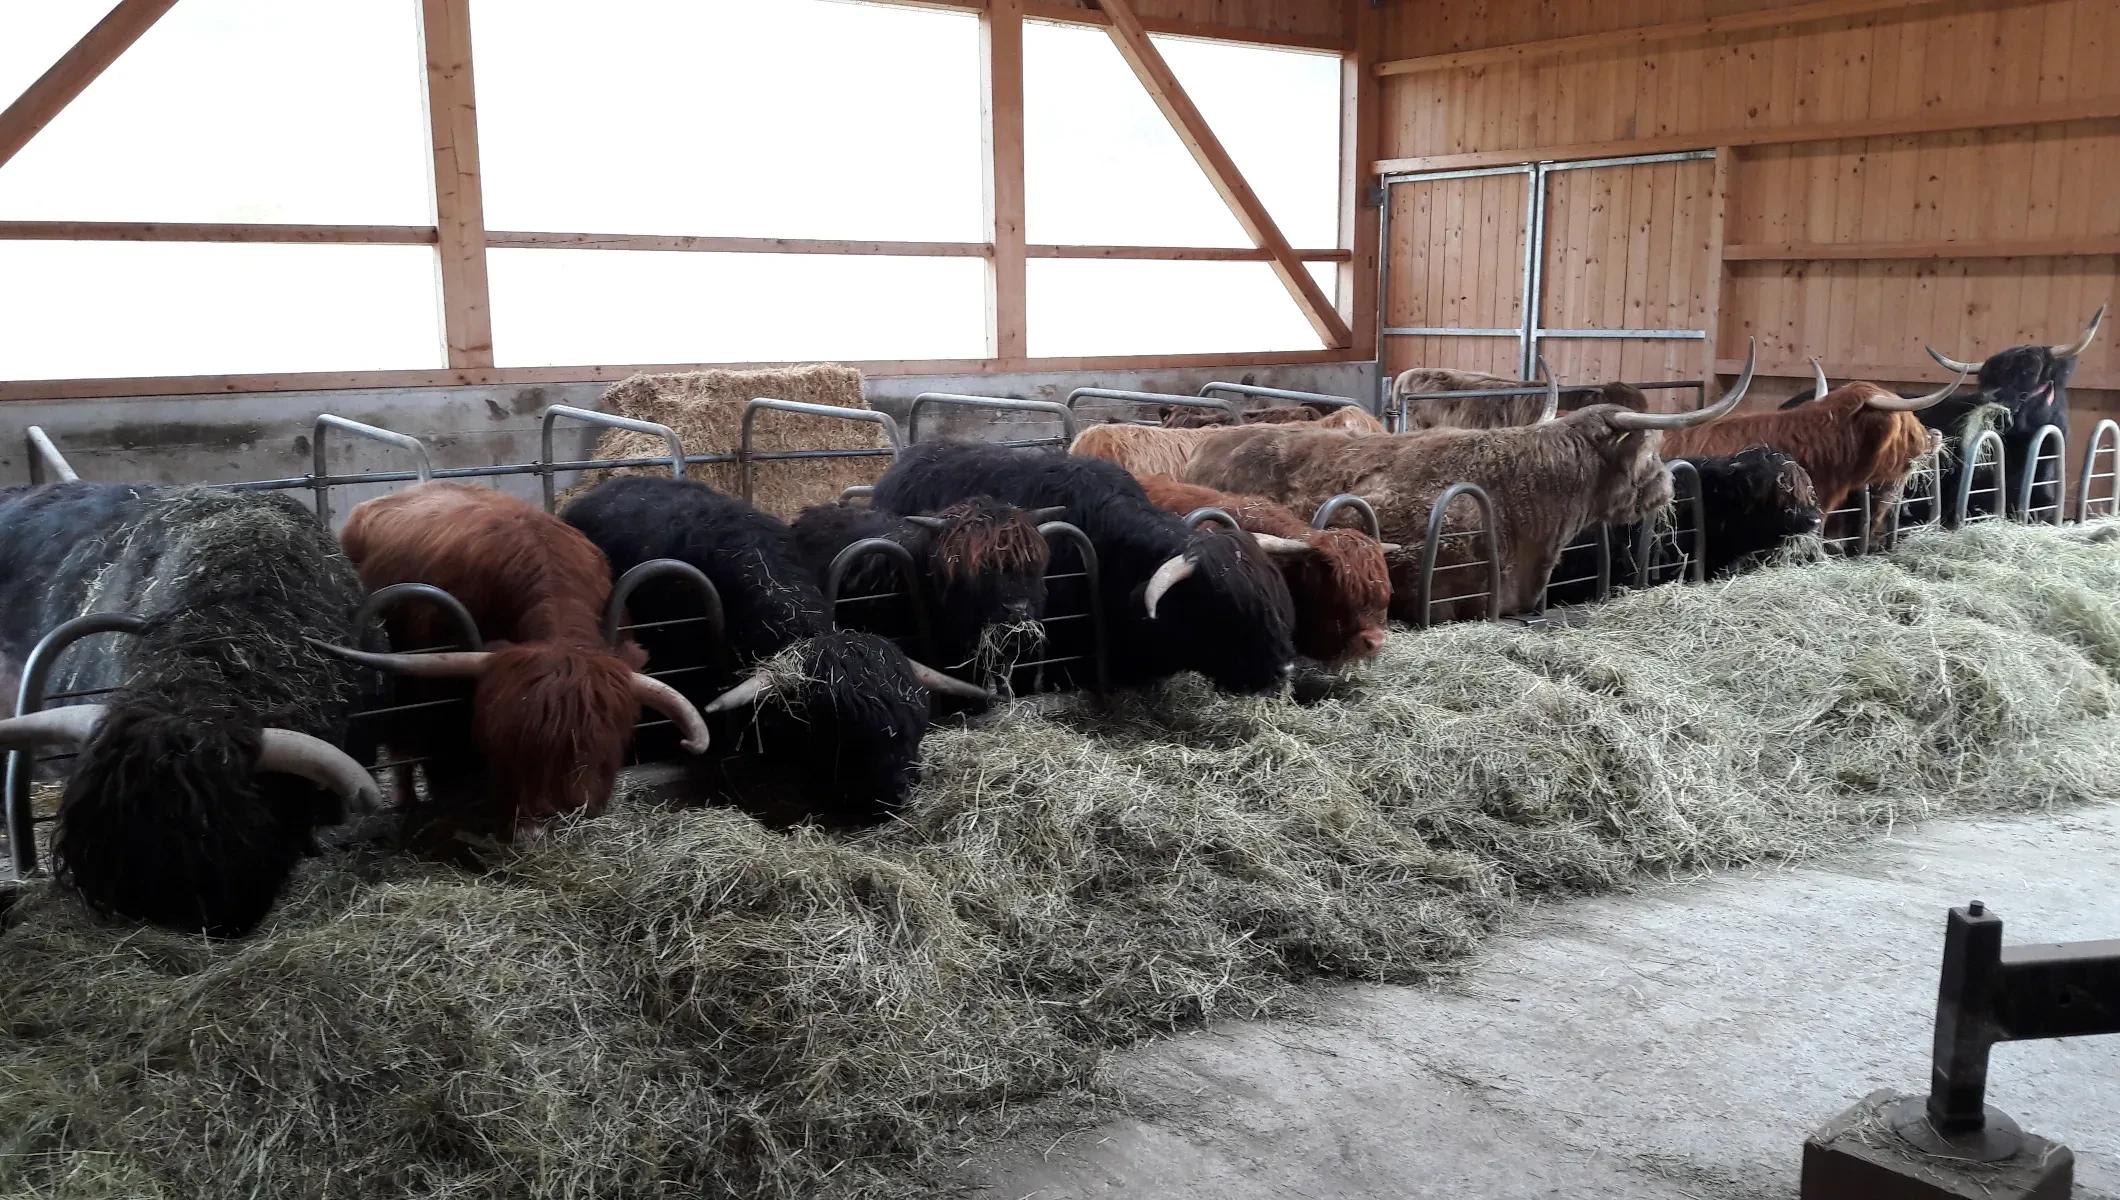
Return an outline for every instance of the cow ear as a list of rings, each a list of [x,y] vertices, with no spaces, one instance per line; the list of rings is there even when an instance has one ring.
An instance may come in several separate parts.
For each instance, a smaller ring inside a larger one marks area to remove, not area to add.
[[[629,638],[621,643],[615,649],[615,653],[632,670],[638,672],[648,664],[649,653],[635,641]]]

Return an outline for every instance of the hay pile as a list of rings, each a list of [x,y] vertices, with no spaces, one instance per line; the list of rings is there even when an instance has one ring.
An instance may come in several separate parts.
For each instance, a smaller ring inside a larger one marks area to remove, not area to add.
[[[635,375],[606,390],[601,407],[606,412],[667,425],[677,432],[688,454],[733,453],[739,448],[742,411],[747,400],[760,396],[867,411],[861,373],[847,366],[816,365],[784,369]],[[769,461],[755,465],[754,498],[758,506],[787,520],[806,506],[835,500],[845,487],[873,483],[889,465],[889,458],[879,456],[815,460]],[[753,450],[760,452],[792,450],[882,448],[888,441],[876,425],[782,412],[767,412],[755,419]],[[658,436],[608,429],[598,437],[594,458],[616,459],[667,455],[667,444]],[[732,463],[693,465],[687,474],[729,495],[741,494],[739,469]],[[617,471],[585,471],[578,486],[567,493],[569,500],[611,473],[663,473],[654,468],[622,468]]]
[[[931,734],[928,777],[903,823],[853,838],[771,833],[731,810],[657,811],[626,803],[529,848],[486,877],[359,852],[311,864],[283,908],[256,937],[232,946],[96,924],[62,896],[32,895],[0,942],[7,1033],[0,1041],[0,1190],[84,1196],[610,1196],[926,1194],[909,1170],[960,1149],[974,1122],[1031,1096],[1091,1085],[1103,1049],[1204,1019],[1270,1013],[1306,975],[1405,981],[1464,958],[1524,900],[1671,873],[1804,855],[1904,820],[2100,799],[2120,762],[2120,544],[2000,523],[1915,539],[1888,557],[1772,569],[1719,585],[1655,588],[1608,605],[1581,628],[1545,633],[1484,623],[1395,636],[1373,668],[1315,707],[1216,696],[1189,680],[1100,712],[1086,702],[1045,719],[1018,707],[986,727]]]

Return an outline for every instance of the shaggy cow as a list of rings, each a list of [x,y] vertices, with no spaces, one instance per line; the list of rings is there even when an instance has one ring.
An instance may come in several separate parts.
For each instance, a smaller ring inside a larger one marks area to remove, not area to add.
[[[1495,504],[1503,612],[1521,611],[1535,605],[1563,546],[1592,521],[1622,524],[1644,519],[1669,503],[1672,483],[1657,453],[1660,434],[1718,421],[1735,408],[1752,382],[1751,358],[1736,388],[1710,408],[1679,414],[1638,413],[1610,405],[1594,405],[1546,422],[1498,429],[1436,429],[1415,433],[1362,437],[1260,428],[1204,431],[1187,469],[1190,481],[1228,490],[1260,494],[1305,509],[1343,492],[1362,495],[1375,507],[1384,537],[1403,546],[1390,558],[1394,617],[1417,622],[1426,615],[1416,611],[1420,551],[1435,501],[1456,482],[1479,485]],[[1487,602],[1470,596],[1485,586],[1470,570],[1437,575],[1437,597],[1459,597],[1438,612],[1438,619],[1477,616]],[[1461,563],[1478,553],[1471,538],[1445,544],[1438,564]]]
[[[361,760],[345,752],[350,715],[377,682],[371,672],[320,654],[303,639],[365,640],[353,621],[364,595],[356,574],[309,512],[289,498],[150,485],[58,483],[16,492],[0,505],[0,698],[0,748],[79,746],[65,785],[54,846],[55,873],[96,910],[188,932],[232,937],[249,931],[268,911],[317,828],[374,807],[380,797]],[[37,639],[69,619],[95,612],[130,613],[146,622],[140,635],[98,635],[77,643],[62,656],[48,686],[54,693],[116,688],[99,701],[13,717],[14,681]]]
[[[610,593],[609,567],[596,547],[556,518],[501,491],[434,481],[364,503],[349,514],[340,542],[370,589],[414,581],[438,586],[464,604],[490,648],[427,654],[365,654],[340,647],[335,652],[397,674],[416,678],[476,680],[468,726],[426,713],[418,726],[389,734],[392,743],[424,754],[434,814],[452,825],[500,839],[533,832],[556,815],[603,812],[643,705],[665,714],[685,732],[685,749],[704,753],[709,737],[699,712],[671,687],[639,672],[646,660],[638,646],[609,647],[600,627]],[[393,642],[401,651],[447,642],[431,607],[407,605],[389,619]]]
[[[1280,568],[1294,602],[1296,651],[1330,666],[1372,656],[1383,646],[1391,591],[1384,547],[1361,531],[1341,528],[1315,530],[1288,510],[1264,498],[1229,493],[1152,474],[1139,479],[1151,501],[1163,510],[1184,515],[1201,508],[1218,508],[1228,513],[1254,537]]]
[[[1947,369],[1978,374],[1979,391],[1952,398],[1923,414],[1922,421],[1955,442],[1976,407],[1999,404],[2008,410],[2009,420],[1998,429],[2005,447],[2006,477],[2011,482],[2006,509],[2012,516],[2023,516],[2016,492],[2027,468],[2033,435],[2042,427],[2053,424],[2066,437],[2068,430],[2067,384],[2079,357],[2098,335],[2106,309],[2101,306],[2082,335],[2074,343],[2052,346],[2027,345],[2005,349],[1980,362],[1959,362],[1930,349],[1929,353]],[[2061,463],[2057,459],[2038,463],[2031,505],[2036,510],[2052,509],[2059,504]],[[1944,473],[1942,495],[1955,496],[1967,456],[1961,452],[1950,457],[1954,465]],[[1968,511],[1975,515],[1993,510],[1992,497],[1975,496]]]
[[[1413,368],[1401,373],[1393,383],[1393,394],[1408,431],[1430,428],[1498,428],[1534,424],[1594,404],[1609,404],[1637,412],[1648,411],[1647,395],[1630,384],[1615,382],[1596,388],[1560,389],[1542,360],[1539,364],[1546,395],[1492,396],[1458,396],[1451,393],[1526,388],[1540,384],[1481,373],[1440,368]]]
[[[1385,432],[1382,423],[1361,408],[1351,405],[1303,405],[1254,408],[1242,414],[1244,424],[1314,424],[1319,427],[1348,429],[1363,432]],[[1200,428],[1233,424],[1229,416],[1219,411],[1166,406],[1160,410],[1161,424],[1168,428]]]
[[[1278,688],[1293,662],[1292,603],[1286,584],[1250,535],[1214,528],[1189,531],[1177,517],[1154,507],[1137,481],[1117,466],[1087,458],[978,443],[936,441],[908,449],[876,485],[876,505],[895,511],[929,511],[982,493],[1022,506],[1066,505],[1071,522],[1084,530],[1097,551],[1103,611],[1111,637],[1110,661],[1118,683],[1148,682],[1189,668],[1229,691],[1256,692]],[[1177,437],[1234,433],[1245,430],[1178,430],[1109,426]],[[1302,427],[1264,426],[1260,432]]]
[[[1677,456],[1714,456],[1735,454],[1753,445],[1769,446],[1793,456],[1810,477],[1821,507],[1828,512],[1841,508],[1855,490],[1868,486],[1895,493],[1902,487],[1913,462],[1927,450],[1929,436],[1914,412],[1936,405],[1956,389],[1956,382],[1926,396],[1902,397],[1874,383],[1853,382],[1825,392],[1820,398],[1793,408],[1737,416],[1713,426],[1676,433],[1666,440],[1666,449]],[[1814,361],[1820,386],[1824,386],[1823,374]]]
[[[934,650],[943,666],[960,667],[972,663],[990,630],[1003,631],[1042,619],[1045,609],[1049,548],[1037,525],[1064,517],[1059,506],[1026,512],[988,497],[973,497],[932,514],[896,514],[869,507],[829,504],[806,508],[790,527],[797,553],[812,576],[822,585],[837,554],[864,539],[881,538],[905,547],[921,567],[921,599],[933,619]],[[903,584],[893,563],[879,554],[860,559],[843,581],[842,595],[863,595],[898,591]],[[846,607],[858,627],[881,633],[890,630],[870,619],[876,605],[859,604]]]
[[[1079,433],[1068,449],[1071,455],[1100,459],[1115,463],[1137,478],[1158,474],[1182,480],[1194,451],[1211,435],[1229,430],[1229,426],[1181,428],[1109,424],[1092,426]],[[1318,423],[1301,423],[1290,425],[1267,425],[1261,429],[1321,432]],[[1351,431],[1331,430],[1332,437],[1354,437]]]
[[[651,559],[677,559],[699,569],[714,585],[722,602],[727,646],[742,677],[686,674],[688,694],[706,700],[709,713],[755,704],[754,730],[767,757],[794,765],[807,781],[801,813],[841,823],[872,821],[894,809],[917,779],[919,748],[930,716],[928,690],[988,701],[987,693],[911,661],[889,641],[865,631],[835,631],[820,588],[804,568],[791,532],[779,519],[698,482],[628,475],[607,480],[568,506],[562,516],[606,554],[619,574]],[[700,613],[696,595],[673,581],[650,581],[629,598],[629,615],[643,624],[684,619]],[[674,629],[641,632],[659,662],[668,668],[712,665],[697,639]]]
[[[1699,478],[1705,545],[1695,536],[1688,501],[1675,500],[1669,520],[1675,527],[1663,534],[1665,559],[1702,555],[1705,576],[1716,579],[1733,574],[1773,552],[1789,540],[1818,532],[1824,518],[1807,472],[1789,454],[1757,445],[1732,456],[1682,458],[1671,461],[1692,465]],[[1595,555],[1594,547],[1571,548],[1555,574],[1578,581],[1552,587],[1548,601],[1555,605],[1587,602],[1595,598]],[[1615,586],[1630,586],[1638,575],[1637,549],[1644,523],[1635,523],[1610,530],[1611,580]],[[1680,576],[1673,572],[1651,582],[1667,582]]]

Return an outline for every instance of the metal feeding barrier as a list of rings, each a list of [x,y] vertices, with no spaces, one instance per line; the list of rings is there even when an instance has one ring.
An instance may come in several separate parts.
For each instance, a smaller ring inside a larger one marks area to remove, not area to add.
[[[1567,566],[1587,557],[1593,559],[1587,574],[1563,575],[1557,579],[1550,572],[1546,586],[1541,589],[1538,610],[1542,615],[1550,612],[1550,598],[1555,589],[1560,589],[1565,598],[1575,596],[1584,585],[1590,585],[1591,602],[1601,603],[1610,598],[1614,581],[1613,576],[1612,529],[1607,523],[1596,522],[1582,530],[1574,540],[1564,545],[1556,561],[1555,572],[1584,569]]]
[[[826,610],[833,614],[834,626],[841,625],[838,616],[841,604],[877,604],[894,599],[902,601],[910,613],[918,660],[943,669],[937,660],[932,618],[923,587],[920,567],[906,547],[888,538],[877,537],[858,540],[839,551],[828,566],[823,588]],[[897,589],[848,597],[841,596],[846,577],[862,559],[877,556],[889,559],[898,574],[901,587]]]
[[[888,414],[876,411],[769,398],[754,398],[746,402],[741,421],[739,450],[733,459],[739,463],[742,499],[749,504],[753,499],[756,463],[769,461],[787,461],[886,456],[894,459],[906,444],[895,421]],[[757,452],[753,448],[755,418],[764,410],[875,424],[881,428],[888,443],[888,448],[862,448]]]
[[[927,391],[915,397],[908,410],[906,436],[907,444],[919,444],[922,411],[928,407],[949,406],[1052,416],[1060,421],[1063,433],[1059,439],[1050,438],[1003,441],[997,444],[1015,447],[1057,446],[1064,447],[1072,444],[1078,430],[1076,414],[1068,405],[1050,401],[1036,401],[1005,397],[988,397]]]
[[[1485,564],[1487,591],[1447,597],[1441,602],[1453,602],[1486,598],[1488,620],[1501,617],[1501,569],[1493,505],[1486,492],[1476,484],[1461,481],[1445,490],[1433,505],[1422,548],[1414,609],[1417,627],[1426,628],[1433,624],[1434,576],[1440,572],[1437,563],[1441,543],[1479,537],[1486,557],[1440,567],[1441,572],[1468,570]],[[1479,510],[1480,522],[1478,528],[1447,534],[1442,532],[1450,505],[1461,497],[1471,498]]]
[[[79,477],[55,444],[41,427],[32,425],[26,428],[29,480],[32,485],[48,482],[76,482]]]
[[[2093,428],[2079,477],[2076,518],[2079,523],[2087,521],[2093,516],[2093,494],[2095,482],[2099,480],[2115,481],[2105,501],[2105,515],[2120,515],[2120,424],[2110,419],[2101,419]],[[2101,473],[2095,469],[2101,452],[2111,456],[2112,469]]]
[[[1635,575],[1632,583],[1637,590],[1661,582],[1659,572],[1671,571],[1696,583],[1704,582],[1707,550],[1703,485],[1697,468],[1690,462],[1673,461],[1667,464],[1673,482],[1674,496],[1670,511],[1676,511],[1682,506],[1691,518],[1687,531],[1692,534],[1692,551],[1687,553],[1674,525],[1668,537],[1659,537],[1654,521],[1641,521],[1634,548]],[[1690,480],[1690,486],[1680,493],[1680,483]],[[1673,554],[1667,559],[1661,552],[1668,548]]]
[[[2041,518],[2056,526],[2062,524],[2066,501],[2066,439],[2062,429],[2048,423],[2036,431],[2027,446],[2014,512],[2025,524]],[[2051,501],[2034,505],[2035,494],[2041,485],[2042,467],[2050,464],[2053,469],[2046,485],[2052,488]]]
[[[2007,495],[2006,447],[1999,433],[1993,430],[1983,430],[1976,438],[1970,450],[1965,451],[1965,466],[1960,473],[1952,508],[1952,527],[1961,527],[1969,522],[1991,520],[2004,515]],[[1978,516],[1969,516],[1971,500],[1974,495],[1984,495],[1993,497],[1993,506],[1991,510]],[[1993,485],[1987,488],[1975,488],[1975,476],[1984,468],[1992,472]]]
[[[1369,412],[1368,406],[1360,401],[1349,397],[1244,384],[1221,382],[1208,382],[1197,391],[1200,397],[1210,397],[1219,392],[1234,396],[1278,400],[1293,404],[1315,407],[1354,408]]]
[[[1361,520],[1362,530],[1373,539],[1382,543],[1383,539],[1379,518],[1370,502],[1361,496],[1352,494],[1341,494],[1329,498],[1318,508],[1311,521],[1311,528],[1319,530],[1330,529],[1332,520],[1342,508],[1353,510]]]
[[[1233,402],[1206,396],[1190,396],[1087,387],[1070,391],[1065,407],[1078,412],[1082,400],[1098,400],[1130,407],[1142,406],[1195,408],[1223,413],[1231,424],[1243,424],[1243,412]]]
[[[47,694],[46,689],[60,655],[81,639],[102,633],[140,634],[146,620],[130,614],[107,612],[86,614],[63,623],[41,637],[24,661],[15,708],[16,716],[40,712],[50,700],[85,700],[117,690],[113,687]],[[31,786],[37,762],[58,762],[76,757],[73,751],[39,757],[27,748],[9,751],[6,775],[5,817],[8,846],[15,879],[29,879],[39,870],[35,827],[52,819],[36,817],[32,805]]]

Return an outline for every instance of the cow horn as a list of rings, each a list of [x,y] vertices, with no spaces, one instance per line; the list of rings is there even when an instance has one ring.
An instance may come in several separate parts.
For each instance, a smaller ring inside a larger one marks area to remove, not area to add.
[[[1028,520],[1035,525],[1040,525],[1065,518],[1068,512],[1068,507],[1064,505],[1058,505],[1032,509],[1026,514]]]
[[[1814,399],[1823,398],[1831,389],[1828,379],[1820,361],[1817,357],[1812,357],[1810,361],[1814,369]]]
[[[911,664],[917,678],[928,690],[965,698],[992,702],[997,699],[994,694],[973,684],[956,679],[916,661]]]
[[[346,660],[393,674],[426,678],[477,678],[485,672],[492,655],[487,651],[457,651],[420,654],[404,653],[381,653],[358,650],[313,638],[305,638],[312,646]]]
[[[939,532],[946,530],[950,524],[946,518],[930,515],[905,515],[900,518],[906,522],[928,530]]]
[[[371,773],[342,749],[312,735],[280,728],[262,729],[258,770],[299,776],[341,797],[355,813],[372,813],[381,807],[381,794]]]
[[[1537,357],[1536,363],[1538,368],[1538,377],[1545,381],[1547,389],[1544,408],[1536,423],[1542,423],[1554,420],[1558,414],[1560,398],[1559,387],[1542,355]]]
[[[1937,391],[1918,397],[1909,397],[1871,395],[1866,401],[1868,407],[1882,411],[1905,412],[1917,411],[1931,407],[1941,402],[1955,392],[1965,379],[1967,373],[1961,365],[1957,378]]]
[[[1720,419],[1735,409],[1748,390],[1754,377],[1757,354],[1755,338],[1750,343],[1745,367],[1735,387],[1714,405],[1693,412],[1670,414],[1639,413],[1623,410],[1612,413],[1610,419],[1616,427],[1625,430],[1681,430],[1705,425]]]
[[[1271,556],[1297,556],[1314,553],[1314,548],[1308,543],[1299,539],[1286,538],[1264,533],[1254,533],[1253,537],[1264,551]]]
[[[695,755],[704,753],[710,746],[710,734],[698,710],[680,693],[668,684],[636,671],[630,678],[631,691],[638,702],[665,715],[683,732],[682,748]]]
[[[1182,554],[1168,559],[1158,567],[1149,580],[1144,593],[1146,615],[1154,620],[1159,602],[1176,584],[1192,576],[1198,565],[1190,558]]]
[[[2085,331],[2077,341],[2069,345],[2049,347],[2055,357],[2066,360],[2076,358],[2087,349],[2097,335],[2106,312],[2106,307],[2101,305]]]
[[[49,709],[0,720],[0,749],[29,749],[42,745],[55,743],[77,745],[86,742],[93,734],[105,711],[104,705],[86,704]]]
[[[702,711],[707,714],[719,713],[752,703],[765,691],[769,678],[769,670],[760,669],[704,707]]]
[[[1947,369],[1967,373],[1977,373],[1984,364],[1984,360],[1969,363],[1961,362],[1943,355],[1932,347],[1926,347],[1927,351],[1935,361]]]
[[[1378,547],[1383,551],[1389,553],[1401,551],[1402,547],[1400,543],[1380,542]]]

